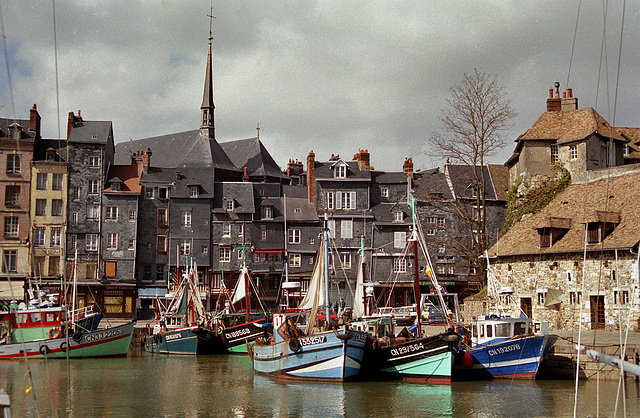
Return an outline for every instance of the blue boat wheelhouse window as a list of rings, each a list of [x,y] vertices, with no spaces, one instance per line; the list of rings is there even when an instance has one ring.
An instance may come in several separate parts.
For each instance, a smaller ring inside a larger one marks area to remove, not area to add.
[[[518,322],[514,323],[514,335],[519,335],[526,334],[527,332],[527,327],[525,322]]]
[[[486,335],[489,339],[490,338],[493,336],[493,325],[489,325],[489,323],[486,327]]]

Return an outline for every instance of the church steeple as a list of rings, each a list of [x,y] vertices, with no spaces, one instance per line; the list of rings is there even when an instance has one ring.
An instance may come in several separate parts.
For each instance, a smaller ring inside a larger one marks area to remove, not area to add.
[[[213,98],[213,84],[212,61],[212,21],[213,17],[211,8],[210,21],[210,27],[208,52],[204,88],[203,99],[201,107],[201,126],[200,131],[202,135],[210,139],[215,139],[214,110],[215,108]]]

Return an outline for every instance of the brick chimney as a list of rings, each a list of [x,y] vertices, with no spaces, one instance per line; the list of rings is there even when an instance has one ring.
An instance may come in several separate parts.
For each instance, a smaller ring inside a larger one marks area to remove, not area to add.
[[[334,155],[333,153],[329,159],[329,161],[338,161],[340,158],[339,154]]]
[[[556,112],[561,110],[562,104],[559,92],[559,88],[560,84],[559,82],[555,82],[556,91],[554,96],[553,88],[549,88],[549,97],[547,100],[547,112]]]
[[[41,138],[40,137],[41,118],[37,110],[37,108],[36,104],[33,104],[32,108],[30,110],[30,118],[29,131],[34,132],[35,134],[35,139]]]
[[[563,97],[561,106],[561,110],[565,111],[566,110],[577,110],[578,108],[578,100],[577,98],[573,96],[572,88],[568,88],[566,92],[564,94],[563,92]]]
[[[354,155],[353,160],[358,162],[359,169],[362,171],[369,171],[371,170],[370,161],[370,155],[368,151],[369,150],[359,150],[359,152]]]
[[[78,110],[78,114],[76,117],[73,112],[69,112],[68,117],[67,138],[68,140],[71,130],[76,126],[83,121],[80,110]]]
[[[288,177],[295,176],[300,176],[304,170],[303,163],[297,160],[293,161],[295,160],[290,159],[288,162],[287,167],[286,174]]]
[[[315,203],[315,155],[312,149],[307,156],[307,175],[308,197],[310,203]]]
[[[242,179],[243,182],[249,182],[248,169],[245,165],[244,169],[244,173]]]
[[[413,170],[413,166],[412,159],[410,158],[406,158],[403,164],[403,172],[407,174],[408,177],[412,178],[413,176],[414,171]]]

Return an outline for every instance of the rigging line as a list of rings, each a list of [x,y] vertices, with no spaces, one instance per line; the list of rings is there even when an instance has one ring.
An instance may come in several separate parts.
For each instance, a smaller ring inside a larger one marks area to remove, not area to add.
[[[616,84],[614,98],[614,106],[612,122],[612,126],[615,126],[616,118],[617,103],[619,83],[620,78],[621,58],[624,28],[624,23],[626,8],[626,0],[623,3],[623,8],[622,13],[620,38],[618,52],[618,58],[617,69]]]
[[[53,18],[53,25],[54,45],[55,67],[55,73],[56,95],[57,123],[58,134],[57,138],[60,139],[61,134],[60,113],[60,106],[59,83],[58,58],[57,41],[57,31],[55,7],[55,0],[52,0]]]
[[[580,12],[582,0],[580,0],[578,6],[578,8],[576,18],[576,22],[575,26],[573,39],[571,53],[570,58],[569,67],[567,75],[567,81],[566,86],[569,86],[570,75],[571,71],[572,61],[574,53],[577,35],[577,31],[578,27]]]
[[[610,118],[611,114],[610,108],[609,85],[608,60],[608,56],[606,52],[606,24],[607,10],[608,2],[603,0],[603,30],[602,34],[600,56],[598,76],[596,87],[595,109],[598,109],[598,104],[600,80],[602,69],[602,62],[604,57],[605,64],[604,66],[605,72],[606,87],[607,101],[607,117]]]

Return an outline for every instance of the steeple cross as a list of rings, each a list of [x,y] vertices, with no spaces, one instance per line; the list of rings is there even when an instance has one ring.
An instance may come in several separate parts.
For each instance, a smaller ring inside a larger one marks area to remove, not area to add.
[[[212,20],[216,18],[217,17],[213,16],[212,10],[213,8],[211,4],[210,10],[210,14],[206,15],[210,18],[210,27],[209,40],[210,42],[213,38],[212,33]]]

